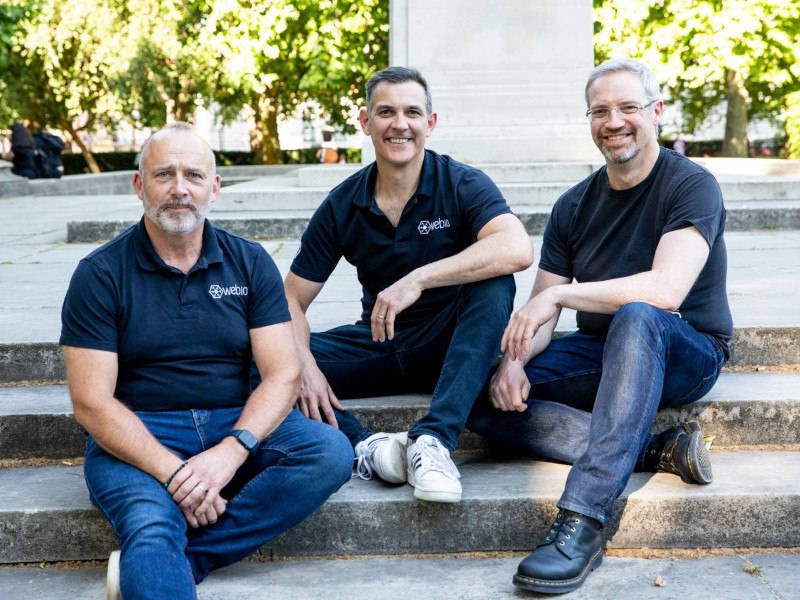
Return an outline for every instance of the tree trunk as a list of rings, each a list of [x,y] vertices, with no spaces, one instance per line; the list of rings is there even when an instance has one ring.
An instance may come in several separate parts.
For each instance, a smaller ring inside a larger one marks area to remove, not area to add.
[[[726,73],[726,90],[727,106],[725,132],[721,155],[729,157],[741,157],[745,158],[749,156],[749,144],[747,136],[747,125],[748,121],[747,110],[747,94],[742,77],[735,71],[728,69]]]
[[[252,104],[255,114],[255,125],[251,133],[251,148],[254,154],[253,164],[278,164],[283,163],[279,140],[277,120],[277,110],[276,103],[273,97],[265,93],[255,99]]]
[[[62,121],[60,124],[63,131],[67,132],[70,138],[78,145],[91,173],[100,173],[101,169],[93,156],[91,152],[81,139],[77,132],[69,121]]]

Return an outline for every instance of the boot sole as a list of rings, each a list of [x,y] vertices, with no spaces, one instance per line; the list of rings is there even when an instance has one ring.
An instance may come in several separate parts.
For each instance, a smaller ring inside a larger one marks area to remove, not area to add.
[[[523,589],[536,592],[548,594],[561,594],[573,591],[580,587],[584,582],[590,573],[601,565],[603,557],[603,553],[602,549],[598,549],[578,576],[574,578],[566,580],[549,580],[537,579],[517,574],[515,574],[512,581],[514,585]]]
[[[697,430],[692,432],[687,452],[687,461],[692,479],[681,478],[687,483],[707,484],[713,482],[713,475],[710,458],[710,454],[705,445],[704,439],[701,431]]]

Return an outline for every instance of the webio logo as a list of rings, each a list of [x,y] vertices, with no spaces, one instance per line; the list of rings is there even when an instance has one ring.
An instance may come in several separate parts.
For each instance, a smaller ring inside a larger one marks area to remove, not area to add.
[[[433,230],[448,228],[451,226],[449,220],[440,218],[432,222],[425,220],[421,221],[418,226],[418,230],[420,234],[425,235],[429,233]]]
[[[212,284],[209,289],[209,294],[215,299],[219,299],[225,296],[248,296],[248,288],[245,286],[241,286],[235,285],[227,287],[222,287],[216,284]]]

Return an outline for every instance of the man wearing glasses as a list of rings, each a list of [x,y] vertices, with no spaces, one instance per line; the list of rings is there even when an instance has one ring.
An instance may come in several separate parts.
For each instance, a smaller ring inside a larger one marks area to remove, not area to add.
[[[683,156],[658,146],[657,133],[663,106],[654,74],[643,65],[627,58],[606,61],[592,71],[585,90],[592,138],[606,159],[606,165],[558,198],[546,228],[537,275],[530,299],[512,318],[502,337],[503,358],[470,418],[468,427],[507,447],[572,464],[555,521],[533,552],[519,566],[514,585],[546,594],[576,590],[603,559],[603,528],[614,514],[614,505],[633,471],[665,471],[679,475],[685,483],[707,484],[713,480],[709,457],[697,422],[684,423],[659,434],[649,432],[657,410],[695,402],[710,390],[730,352],[732,321],[726,295],[725,211],[719,186],[712,175]],[[578,332],[553,339],[553,332],[563,307],[577,310]]]

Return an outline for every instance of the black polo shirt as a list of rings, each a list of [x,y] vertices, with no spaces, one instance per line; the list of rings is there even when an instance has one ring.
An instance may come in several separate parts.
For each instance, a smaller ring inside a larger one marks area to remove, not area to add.
[[[59,344],[115,352],[118,356],[119,370],[115,396],[132,409],[148,411],[219,408],[244,405],[250,394],[249,372],[252,359],[249,330],[290,320],[281,278],[273,261],[259,244],[231,235],[204,222],[202,255],[187,275],[163,262],[153,247],[142,221],[90,254],[80,262],[72,278],[62,309],[62,332]]]
[[[301,246],[291,266],[291,271],[300,277],[315,282],[326,282],[342,256],[355,267],[362,287],[362,320],[368,321],[378,293],[415,269],[429,263],[455,255],[476,241],[478,232],[494,217],[511,212],[499,190],[489,177],[481,171],[458,162],[447,156],[426,149],[419,186],[406,205],[396,229],[378,207],[374,197],[374,190],[377,167],[375,162],[358,172],[333,189],[314,214],[301,240]],[[457,286],[425,290],[418,301],[399,315],[396,322],[398,327],[412,326],[423,322],[452,302],[457,292]]]

